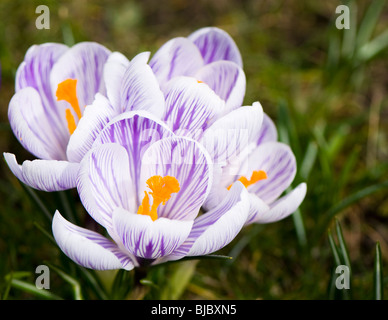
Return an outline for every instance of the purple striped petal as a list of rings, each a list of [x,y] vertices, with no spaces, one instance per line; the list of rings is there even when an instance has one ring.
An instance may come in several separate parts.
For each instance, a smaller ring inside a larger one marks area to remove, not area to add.
[[[294,154],[288,145],[278,142],[270,142],[262,144],[252,151],[248,158],[248,170],[247,172],[249,176],[255,170],[264,170],[267,175],[267,179],[258,182],[248,187],[248,191],[253,193],[264,201],[269,204],[279,197],[289,186],[295,177],[296,171],[296,162]]]
[[[134,265],[128,256],[124,253],[111,241],[97,233],[77,226],[69,222],[62,217],[58,211],[56,211],[53,220],[52,226],[54,238],[61,249],[68,257],[78,264],[84,267],[99,270],[124,269],[129,270],[133,269]]]
[[[163,218],[159,218],[154,221],[149,216],[131,213],[118,207],[113,214],[113,222],[115,230],[120,237],[125,248],[134,256],[146,259],[156,259],[168,255],[184,242],[190,232],[193,221],[187,221],[171,220]]]
[[[112,214],[115,208],[120,207],[127,209],[137,210],[136,203],[135,183],[129,171],[129,161],[127,152],[123,147],[117,144],[105,144],[94,147],[89,151],[81,162],[77,184],[77,188],[82,203],[92,218],[109,230],[112,230]]]
[[[95,99],[92,104],[87,107],[75,130],[71,136],[67,148],[67,157],[70,162],[80,162],[85,154],[89,151],[98,135],[104,127],[114,116],[115,112],[109,101],[105,97],[98,93],[97,93]]]
[[[41,99],[44,112],[48,120],[56,130],[53,130],[51,134],[54,136],[51,138],[56,140],[55,144],[62,146],[62,150],[64,150],[69,134],[63,120],[62,115],[56,107],[56,103],[54,97],[50,84],[50,74],[53,66],[58,60],[69,48],[63,44],[51,43],[31,46],[26,54],[23,62],[19,67],[16,74],[15,85],[15,90],[17,92],[26,87],[31,87],[37,90]]]
[[[112,105],[119,114],[121,111],[120,94],[120,90],[122,82],[123,81],[126,69],[130,66],[130,62],[125,56],[118,52],[113,52],[109,57],[104,67],[104,81],[106,86],[107,96]]]
[[[95,141],[94,146],[107,143],[117,143],[122,146],[127,150],[128,158],[126,164],[129,168],[130,176],[135,186],[133,192],[133,194],[136,199],[130,211],[135,213],[141,202],[141,200],[144,195],[144,188],[140,189],[139,183],[140,179],[141,164],[144,152],[155,142],[163,138],[173,136],[172,132],[165,124],[148,113],[143,111],[136,111],[123,114],[106,126]]]
[[[272,142],[277,141],[278,137],[277,130],[275,125],[271,118],[265,113],[264,114],[263,121],[256,144],[259,145],[268,142]]]
[[[241,55],[236,44],[227,32],[215,27],[208,27],[197,30],[188,37],[189,41],[190,40],[198,47],[206,64],[216,61],[222,60],[226,60],[234,62],[239,66],[242,67],[242,60]]]
[[[15,155],[8,153],[4,153],[4,157],[10,169],[17,178],[24,183],[36,189],[49,192],[54,191],[66,190],[68,189],[75,188],[79,165],[78,163],[71,163],[66,161],[50,160],[35,160],[33,161],[25,160],[22,165],[18,165]]]
[[[184,220],[193,220],[197,215],[201,206],[206,198],[211,186],[212,180],[212,165],[210,157],[201,145],[197,141],[182,137],[172,137],[163,139],[152,144],[144,154],[142,162],[141,180],[140,189],[142,199],[147,189],[145,183],[148,178],[155,175],[175,177],[179,181],[180,191],[177,193],[173,193],[165,205],[160,205],[158,209],[158,216],[171,219]]]
[[[66,145],[62,145],[56,138],[54,133],[57,128],[55,128],[53,123],[47,118],[47,114],[43,106],[38,92],[33,87],[26,87],[26,88],[19,90],[12,98],[9,105],[8,116],[13,133],[23,146],[26,149],[37,157],[43,159],[62,160],[66,159],[65,151],[66,149]]]
[[[165,111],[165,103],[164,96],[160,89],[156,78],[147,62],[150,53],[146,52],[138,55],[131,61],[123,76],[122,83],[120,89],[120,102],[119,111],[120,113],[128,111],[141,110],[147,111],[155,115],[156,117],[161,118]]]
[[[270,205],[270,210],[262,214],[258,214],[251,222],[260,223],[258,224],[270,223],[278,221],[283,219],[287,217],[294,212],[295,212],[305,198],[307,187],[305,183],[302,183],[293,190],[285,196],[279,199]]]
[[[195,76],[195,78],[207,84],[219,97],[225,101],[225,108],[222,112],[222,114],[226,114],[235,109],[242,106],[246,88],[246,79],[244,71],[235,63],[230,61],[216,61],[205,66],[199,70]]]
[[[164,88],[168,81],[174,77],[179,76],[193,76],[204,64],[200,53],[197,47],[189,40],[183,37],[179,37],[170,40],[163,45],[154,55],[149,63],[159,82],[161,87]]]
[[[197,139],[202,136],[203,131],[212,124],[214,117],[224,109],[224,102],[205,84],[197,82],[194,78],[184,77],[176,77],[168,83],[166,90],[166,112],[163,119],[177,135],[183,135]]]
[[[250,209],[249,213],[248,218],[245,224],[246,225],[250,224],[256,221],[262,217],[265,217],[270,209],[270,207],[261,199],[254,194],[249,192]]]
[[[77,79],[77,97],[82,111],[83,107],[92,103],[94,99],[95,94],[99,92],[105,95],[106,91],[103,76],[104,65],[110,55],[110,51],[102,45],[92,42],[83,42],[77,44],[72,47],[64,54],[58,60],[53,67],[50,79],[52,91],[55,96],[55,94],[59,83],[67,79]],[[65,109],[69,107],[68,102],[60,101],[56,103],[65,121]]]
[[[251,106],[247,106],[239,108],[233,111],[219,119],[206,131],[201,141],[210,154],[215,164],[223,166],[232,160],[236,162],[234,166],[238,169],[241,167],[238,164],[244,160],[248,148],[255,137],[257,137],[260,129],[263,118],[263,113],[261,105],[259,103],[255,103]],[[232,174],[239,174],[239,172],[235,172]]]
[[[248,217],[249,209],[249,202],[248,193],[245,187],[240,183],[235,183],[221,203],[214,209],[198,217],[195,221],[189,236],[185,242],[168,258],[174,260],[181,258],[186,255],[190,256],[205,255],[216,251],[224,247],[232,241],[243,227]]]

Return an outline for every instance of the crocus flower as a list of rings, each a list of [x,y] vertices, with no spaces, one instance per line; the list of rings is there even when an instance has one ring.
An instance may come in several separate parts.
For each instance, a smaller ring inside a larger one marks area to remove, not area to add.
[[[202,215],[197,215],[209,192],[212,182],[212,162],[209,154],[197,141],[188,138],[176,136],[164,123],[145,111],[137,111],[123,114],[107,125],[95,141],[92,148],[82,160],[77,187],[82,203],[92,218],[106,229],[106,236],[75,225],[64,219],[59,212],[55,213],[53,221],[53,234],[59,246],[68,257],[84,267],[102,270],[123,268],[129,270],[137,266],[152,265],[189,256],[205,255],[214,252],[228,244],[236,235],[245,223],[249,210],[248,193],[241,183],[235,183],[226,196],[214,209]]]
[[[153,56],[149,64],[154,72],[160,84],[163,91],[170,80],[180,76],[189,76],[207,84],[218,96],[226,102],[223,112],[227,113],[237,107],[241,106],[244,98],[246,82],[241,56],[237,46],[228,33],[216,27],[208,27],[197,30],[186,38],[182,37],[173,38],[164,44]]]
[[[301,183],[293,190],[283,197],[280,197],[284,191],[288,188],[294,179],[296,174],[296,160],[291,148],[287,145],[277,141],[277,132],[276,127],[268,115],[264,113],[263,122],[258,134],[250,136],[249,140],[250,142],[245,154],[242,152],[239,157],[233,156],[228,159],[227,164],[219,168],[215,175],[214,183],[208,198],[205,202],[204,208],[212,210],[227,194],[232,185],[237,181],[241,182],[247,189],[249,193],[250,211],[246,224],[255,223],[269,223],[278,221],[288,216],[297,210],[305,197],[307,188],[305,183]]]
[[[39,159],[32,161],[26,160],[20,166],[13,154],[5,153],[4,156],[10,168],[17,178],[26,184],[37,189],[47,191],[55,191],[74,188],[79,167],[79,162],[90,147],[98,133],[113,117],[124,111],[135,110],[134,104],[140,109],[145,109],[160,116],[163,111],[158,105],[150,105],[149,100],[153,103],[159,99],[163,105],[163,96],[149,66],[141,55],[126,65],[121,83],[123,87],[118,101],[112,99],[115,103],[111,104],[105,96],[111,97],[112,70],[106,68],[107,60],[119,62],[126,59],[119,53],[112,53],[104,47],[96,43],[81,43],[69,48],[63,45],[50,43],[31,47],[28,51],[23,62],[17,70],[16,81],[16,92],[10,102],[8,114],[11,127],[16,137],[25,148]]]

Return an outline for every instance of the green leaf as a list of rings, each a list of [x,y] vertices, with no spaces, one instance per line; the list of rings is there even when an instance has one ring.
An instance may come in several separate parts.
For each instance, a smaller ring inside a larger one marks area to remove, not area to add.
[[[357,39],[357,46],[359,48],[369,41],[372,35],[374,29],[376,28],[380,14],[385,4],[386,0],[373,0],[370,4],[366,12],[358,30]]]
[[[374,299],[377,300],[383,300],[384,293],[383,276],[382,258],[381,253],[380,243],[378,241],[376,244],[375,253],[374,274]]]
[[[51,300],[63,300],[62,298],[56,295],[45,289],[39,289],[34,285],[25,281],[17,279],[15,279],[15,278],[11,280],[11,286],[15,288],[19,289],[34,295],[40,298]]]
[[[75,300],[83,300],[80,283],[72,277],[57,267],[51,264],[46,262],[47,265],[57,273],[60,277],[71,285],[73,290]]]
[[[351,274],[351,265],[347,247],[345,240],[343,236],[342,229],[338,220],[339,219],[335,219],[336,228],[336,232],[339,244],[339,251],[341,254],[342,259],[340,260],[348,267]]]
[[[164,300],[166,299],[175,300],[180,298],[189,283],[191,279],[194,274],[198,261],[185,261],[174,265],[174,269],[172,274],[169,278],[167,285],[163,289],[161,293],[160,299]]]

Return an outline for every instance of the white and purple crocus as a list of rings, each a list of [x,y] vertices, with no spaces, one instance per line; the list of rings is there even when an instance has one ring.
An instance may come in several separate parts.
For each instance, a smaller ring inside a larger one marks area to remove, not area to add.
[[[13,173],[24,183],[40,190],[57,191],[76,187],[82,203],[92,218],[105,229],[104,235],[75,225],[64,219],[58,211],[54,214],[53,227],[54,238],[65,254],[82,266],[102,270],[123,268],[129,270],[135,267],[156,264],[189,256],[205,255],[217,251],[232,241],[243,226],[252,223],[269,223],[285,218],[296,210],[305,197],[307,186],[303,183],[286,196],[279,198],[292,182],[296,172],[295,157],[288,146],[277,141],[276,127],[257,102],[249,106],[243,106],[246,82],[240,52],[230,36],[219,28],[202,28],[186,38],[181,37],[172,39],[162,46],[149,61],[150,52],[140,53],[131,60],[96,43],[80,43],[71,48],[57,44],[33,46],[28,52],[16,75],[16,92],[10,103],[8,115],[13,132],[24,147],[39,159],[18,164],[13,154],[5,153],[4,157]]]
[[[56,212],[53,221],[53,233],[58,244],[65,254],[80,265],[90,268],[102,270],[122,268],[129,270],[137,266],[152,265],[171,260],[177,260],[187,256],[205,255],[218,250],[228,244],[237,234],[246,222],[249,210],[248,193],[241,183],[236,183],[221,202],[212,210],[202,215],[198,215],[212,185],[213,167],[210,155],[199,143],[191,139],[177,136],[162,122],[146,112],[139,111],[124,114],[106,127],[95,141],[92,148],[82,160],[77,187],[82,203],[94,220],[104,227],[111,240],[93,231],[73,225]]]

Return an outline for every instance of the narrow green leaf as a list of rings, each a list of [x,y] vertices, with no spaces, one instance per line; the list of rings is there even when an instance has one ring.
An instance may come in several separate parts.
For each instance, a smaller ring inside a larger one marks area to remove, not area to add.
[[[336,267],[337,266],[342,264],[339,253],[339,250],[335,242],[330,229],[328,231],[328,236],[329,242],[332,252],[334,259]]]
[[[341,255],[343,263],[348,267],[351,274],[351,265],[347,247],[345,240],[343,236],[342,229],[338,220],[339,219],[335,219],[335,225],[337,237],[339,244],[339,248]]]
[[[307,243],[306,231],[305,228],[304,224],[303,217],[299,209],[297,209],[292,215],[293,220],[297,236],[298,242],[301,247],[306,247]]]
[[[388,47],[388,30],[385,30],[385,31],[375,38],[368,43],[361,47],[358,53],[358,59],[365,62],[371,59],[378,54]]]
[[[45,289],[39,289],[34,285],[22,280],[16,279],[12,279],[11,282],[11,286],[34,295],[40,298],[52,300],[63,300],[62,298],[56,295]]]
[[[374,274],[374,299],[377,300],[383,300],[384,295],[383,274],[382,260],[380,244],[378,241],[376,244],[375,253]]]
[[[57,267],[51,264],[46,262],[47,265],[57,273],[60,277],[71,285],[73,289],[74,297],[77,300],[83,300],[80,283],[72,277]]]
[[[370,4],[366,12],[358,30],[357,37],[357,45],[359,48],[369,41],[372,35],[373,31],[376,27],[382,10],[385,4],[386,0],[373,0]]]
[[[314,164],[316,160],[318,152],[318,147],[315,141],[310,141],[307,147],[306,153],[300,166],[300,176],[305,180],[307,180]]]

